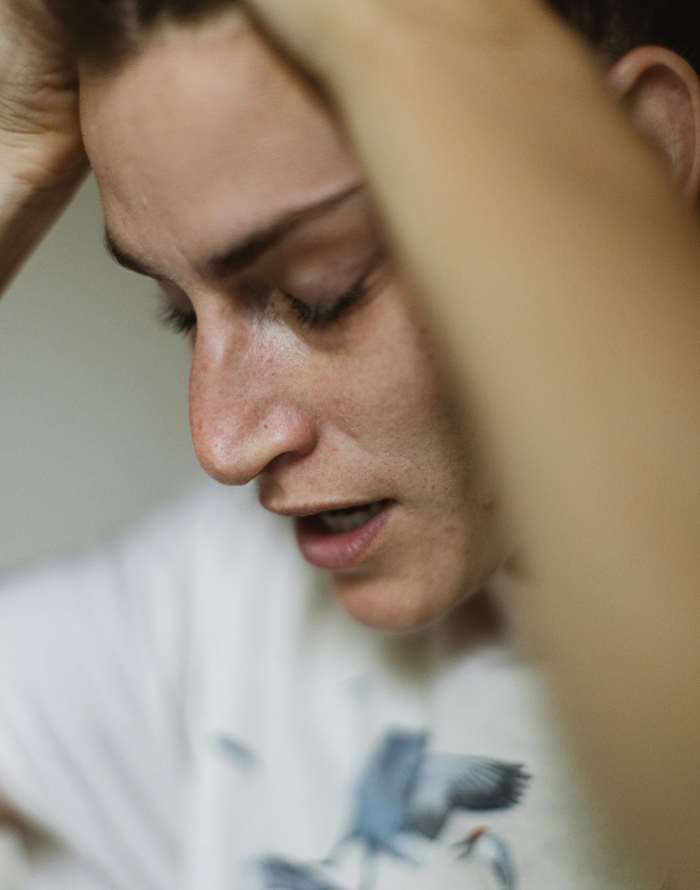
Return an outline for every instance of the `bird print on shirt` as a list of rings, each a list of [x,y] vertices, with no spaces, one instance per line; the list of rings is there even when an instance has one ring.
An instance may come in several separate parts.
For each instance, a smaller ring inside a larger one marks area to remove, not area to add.
[[[457,811],[478,812],[503,810],[516,806],[521,800],[530,779],[522,764],[483,757],[445,754],[430,750],[430,733],[396,729],[387,733],[368,763],[357,785],[354,810],[348,831],[322,865],[331,866],[339,860],[348,846],[358,844],[364,849],[360,890],[375,890],[380,857],[385,856],[416,865],[420,865],[409,852],[407,842],[411,835],[419,835],[433,842],[438,840],[452,814]],[[317,866],[299,865],[274,857],[260,860],[261,890],[342,890],[324,879]],[[516,890],[515,864],[505,842],[485,828],[471,834],[460,846],[460,858],[485,860],[500,883],[500,890]]]
[[[280,857],[271,856],[262,858],[258,863],[258,881],[255,890],[295,890],[344,890],[337,885],[331,883],[321,875],[313,866],[288,862]]]
[[[413,858],[403,849],[402,841],[408,834],[418,834],[432,841],[436,840],[453,812],[457,810],[476,811],[501,810],[515,806],[520,801],[530,777],[522,765],[485,758],[430,752],[428,732],[390,731],[369,763],[358,785],[354,817],[350,830],[338,847],[357,841],[365,847],[364,872],[361,890],[372,890],[377,857],[384,855],[413,862]]]
[[[474,858],[486,865],[496,878],[499,884],[499,890],[517,890],[517,874],[511,851],[507,843],[491,829],[482,827],[473,831],[462,841],[452,846],[456,849],[460,849],[459,859]]]

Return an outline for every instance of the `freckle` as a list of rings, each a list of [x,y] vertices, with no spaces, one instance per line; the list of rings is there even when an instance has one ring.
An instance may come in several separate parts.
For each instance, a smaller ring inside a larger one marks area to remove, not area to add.
[[[487,513],[490,513],[494,511],[496,507],[495,501],[490,501],[482,505],[482,510]]]

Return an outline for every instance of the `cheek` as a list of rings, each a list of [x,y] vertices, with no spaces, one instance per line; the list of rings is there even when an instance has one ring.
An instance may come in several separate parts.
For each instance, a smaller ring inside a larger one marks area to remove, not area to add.
[[[395,488],[396,495],[421,527],[427,522],[433,530],[440,528],[441,547],[448,539],[457,541],[456,547],[494,525],[495,482],[479,443],[478,430],[466,406],[453,395],[425,331],[412,313],[408,301],[396,287],[363,323],[359,336],[363,345],[361,358],[343,371],[346,386],[341,404],[347,426],[368,455],[368,464],[377,468],[379,475]]]
[[[441,472],[461,473],[468,459],[460,425],[460,415],[443,377],[426,334],[412,314],[407,301],[397,287],[365,322],[359,334],[362,344],[361,355],[346,372],[345,411],[352,416],[352,424],[358,436],[371,443],[377,455],[410,472],[430,472],[433,467]]]

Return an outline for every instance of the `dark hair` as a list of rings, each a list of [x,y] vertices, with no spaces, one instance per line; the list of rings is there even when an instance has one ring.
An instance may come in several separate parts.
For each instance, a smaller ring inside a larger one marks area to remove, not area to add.
[[[614,60],[638,45],[661,45],[677,52],[700,71],[700,0],[550,0],[551,5],[591,41]],[[186,22],[196,20],[235,4],[239,0],[47,0],[65,26],[78,54],[101,67],[108,67],[136,46],[144,33],[162,21]]]
[[[613,60],[619,59],[635,47],[647,45],[659,45],[674,51],[684,58],[700,73],[700,0],[550,0],[550,4],[556,9],[595,45],[604,49]]]

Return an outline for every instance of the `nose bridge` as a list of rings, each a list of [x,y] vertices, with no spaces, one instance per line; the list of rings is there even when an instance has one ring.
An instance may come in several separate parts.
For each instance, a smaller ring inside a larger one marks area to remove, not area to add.
[[[218,325],[213,331],[199,330],[194,350],[190,380],[190,415],[193,439],[198,458],[209,475],[226,484],[241,485],[251,481],[282,455],[304,456],[314,449],[317,432],[309,410],[296,399],[295,375],[291,371],[297,363],[289,361],[289,351],[278,347],[273,338],[259,338],[249,332],[225,330]]]

